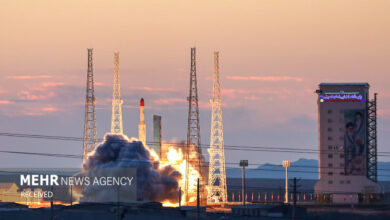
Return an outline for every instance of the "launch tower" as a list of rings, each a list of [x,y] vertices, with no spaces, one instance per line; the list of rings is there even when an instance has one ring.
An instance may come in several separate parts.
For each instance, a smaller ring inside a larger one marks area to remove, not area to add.
[[[210,143],[210,147],[208,151],[210,156],[209,161],[209,165],[208,198],[207,197],[208,203],[217,203],[221,202],[225,203],[227,199],[226,173],[225,168],[224,142],[223,133],[223,125],[221,103],[220,91],[219,70],[219,52],[214,52],[214,71],[213,92],[213,96],[211,100],[212,110],[211,126]]]
[[[85,114],[84,128],[83,151],[83,161],[85,161],[87,157],[87,154],[93,150],[95,145],[97,141],[96,120],[95,103],[94,89],[93,70],[93,61],[92,57],[93,49],[89,47],[88,52],[88,59],[87,76],[86,91]]]
[[[197,168],[200,174],[200,177],[202,177],[202,171],[201,173],[203,161],[201,146],[200,129],[199,117],[198,98],[197,84],[196,69],[196,48],[191,48],[191,59],[190,80],[190,84],[188,100],[189,106],[188,118],[187,139],[186,161],[187,161],[186,165],[185,186],[185,201],[188,202],[188,195],[193,192],[189,192],[189,180],[188,176],[189,172],[189,163],[192,162],[189,157],[190,151],[192,145],[196,151],[198,155]],[[200,181],[200,186],[204,185],[202,178]]]
[[[117,53],[114,53],[114,72],[113,91],[112,110],[111,131],[112,134],[123,134],[122,115],[122,105],[123,101],[121,99],[120,88],[119,67],[119,52],[115,52]]]

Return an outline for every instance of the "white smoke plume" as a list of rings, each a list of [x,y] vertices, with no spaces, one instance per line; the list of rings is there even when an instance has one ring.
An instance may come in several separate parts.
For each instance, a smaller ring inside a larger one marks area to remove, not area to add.
[[[85,173],[91,172],[97,168],[137,168],[137,200],[148,201],[156,201],[160,202],[165,201],[177,202],[179,186],[178,183],[182,178],[181,173],[173,167],[169,165],[160,166],[159,160],[154,151],[145,146],[141,142],[136,139],[129,139],[124,135],[118,135],[106,134],[103,142],[96,146],[95,150],[89,154],[83,165]],[[85,201],[104,200],[109,201],[116,197],[116,189],[112,187],[106,190],[102,190],[94,186],[90,185],[82,190],[81,202]]]

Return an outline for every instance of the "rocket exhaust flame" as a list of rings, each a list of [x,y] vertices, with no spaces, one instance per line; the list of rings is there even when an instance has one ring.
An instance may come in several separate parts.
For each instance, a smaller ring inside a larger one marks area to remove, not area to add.
[[[161,164],[171,165],[178,170],[182,174],[183,178],[179,181],[179,185],[183,191],[181,195],[181,200],[184,205],[195,205],[197,196],[196,191],[197,193],[197,179],[202,178],[200,174],[199,170],[197,170],[198,160],[198,151],[195,150],[194,146],[191,146],[189,150],[190,154],[189,155],[189,160],[188,179],[189,183],[188,196],[188,202],[185,202],[186,195],[184,189],[185,189],[185,185],[186,167],[187,162],[185,156],[186,143],[172,145],[168,143],[162,143]],[[174,204],[168,204],[174,206],[178,206],[180,204],[176,203]],[[167,207],[169,205],[164,203]]]
[[[177,201],[177,193],[179,188],[178,183],[182,178],[182,174],[172,166],[168,164],[164,165],[160,164],[159,159],[154,151],[153,151],[136,139],[128,139],[128,137],[124,135],[118,135],[106,134],[103,142],[96,147],[88,156],[87,160],[83,165],[84,170],[87,172],[95,168],[137,168],[137,200],[152,201],[159,201],[157,202],[168,201],[174,203]],[[100,201],[111,201],[115,194],[106,192],[110,189],[99,191],[95,190],[91,184],[82,190],[82,196],[79,201],[88,201],[93,202],[95,198]]]
[[[134,138],[130,139],[124,135],[120,135],[106,134],[103,142],[96,146],[94,150],[88,155],[87,159],[83,164],[84,171],[88,172],[95,168],[137,168],[137,200],[162,202],[164,206],[179,206],[179,188],[184,189],[185,182],[186,161],[184,158],[184,154],[183,150],[185,145],[180,146],[178,145],[172,146],[168,144],[163,144],[161,159],[157,156],[154,150],[142,144],[139,140]],[[107,201],[112,199],[116,194],[108,191],[95,189],[90,185],[81,190],[73,189],[75,194],[79,196],[79,201],[84,202],[92,202],[96,199],[101,201],[103,200]],[[188,205],[196,201],[196,196],[197,178],[200,178],[199,171],[195,169],[196,165],[197,151],[193,151],[190,155],[189,171],[188,175],[190,189],[188,197],[190,198]],[[182,192],[182,202],[186,195]]]

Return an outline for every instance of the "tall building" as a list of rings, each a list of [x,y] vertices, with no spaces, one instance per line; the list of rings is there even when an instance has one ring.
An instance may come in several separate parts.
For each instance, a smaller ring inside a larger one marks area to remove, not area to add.
[[[317,91],[318,97],[319,151],[319,179],[314,188],[318,201],[338,203],[355,203],[371,201],[378,198],[381,188],[376,182],[377,178],[376,157],[376,97],[373,102],[369,100],[369,83],[321,83]]]
[[[161,120],[161,116],[157,115],[153,115],[153,148],[159,157],[161,157],[162,135],[162,129]]]

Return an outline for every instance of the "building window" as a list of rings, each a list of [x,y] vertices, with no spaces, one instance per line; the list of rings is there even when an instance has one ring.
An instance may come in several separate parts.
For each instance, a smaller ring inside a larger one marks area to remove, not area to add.
[[[333,176],[333,172],[328,172],[328,176]]]
[[[342,136],[339,137],[340,140],[344,140],[344,137]]]
[[[328,150],[333,150],[333,146],[332,145],[328,145]]]
[[[328,154],[328,158],[333,158],[333,155],[332,154]]]
[[[341,123],[345,122],[344,121],[344,118],[340,118],[339,121]]]
[[[342,180],[340,180],[340,184],[344,184],[344,181]]]
[[[342,126],[341,128],[340,126],[339,131],[344,132],[344,128]]]
[[[329,118],[328,121],[328,123],[331,123],[332,121],[333,120]]]
[[[340,172],[340,175],[343,176],[344,174],[344,172]]]
[[[344,167],[344,163],[340,163],[340,167]]]
[[[332,128],[328,128],[328,132],[332,132]]]
[[[328,184],[333,184],[333,182],[334,181],[330,180],[329,179]]]
[[[330,136],[328,136],[328,140],[332,140],[332,137]]]
[[[340,110],[340,113],[343,114],[344,112],[344,110]]]
[[[340,154],[340,158],[344,158],[344,154]]]
[[[333,166],[332,162],[331,164],[330,162],[328,165],[329,168],[332,168]]]
[[[349,184],[351,183],[350,180],[347,180],[346,183]]]
[[[328,114],[331,114],[332,112],[332,110],[330,108],[328,111]]]

